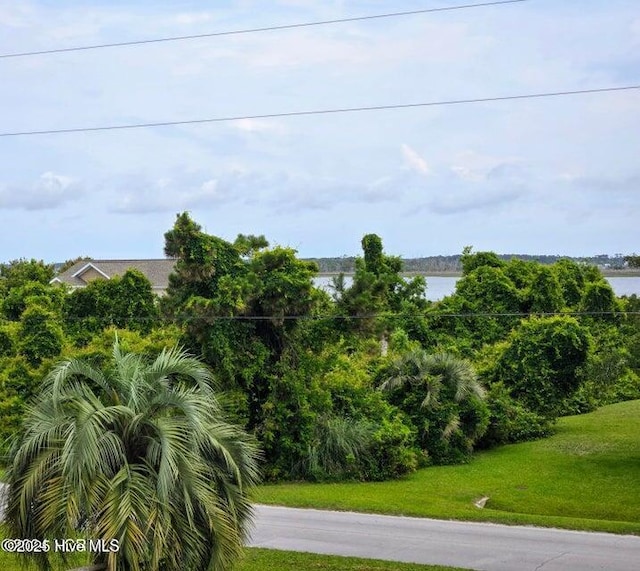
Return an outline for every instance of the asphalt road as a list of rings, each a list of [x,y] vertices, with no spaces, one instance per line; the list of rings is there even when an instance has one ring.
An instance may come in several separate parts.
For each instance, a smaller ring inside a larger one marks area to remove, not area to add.
[[[266,548],[374,558],[386,560],[447,565],[482,571],[640,571],[640,537],[553,529],[387,516],[258,505],[256,509],[256,521],[249,545]],[[2,499],[4,486],[0,483],[0,521],[2,518]]]
[[[256,526],[249,544],[258,547],[339,555],[366,557],[398,561],[447,565],[483,571],[640,571],[640,537],[539,528],[373,515],[355,513],[286,508],[260,505],[256,507]]]

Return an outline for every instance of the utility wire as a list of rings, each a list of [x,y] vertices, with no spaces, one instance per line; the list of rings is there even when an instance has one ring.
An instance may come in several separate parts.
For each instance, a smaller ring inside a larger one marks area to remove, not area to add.
[[[513,318],[568,316],[574,317],[587,316],[593,317],[616,316],[640,316],[640,311],[567,311],[545,312],[441,312],[412,313],[370,313],[354,315],[287,315],[283,316],[273,315],[234,315],[228,316],[218,315],[198,316],[190,314],[179,314],[167,317],[113,316],[98,317],[94,316],[71,316],[63,317],[62,321],[82,321],[91,320],[112,323],[116,321],[133,322],[165,322],[170,323],[179,322],[210,321],[295,321],[302,320],[311,321],[330,320],[334,321],[351,320],[361,320],[381,318],[405,318],[420,317],[428,320],[436,318],[463,318],[467,319],[486,318],[515,317]],[[3,318],[0,322],[8,323],[11,321]]]
[[[529,0],[502,0],[496,1],[417,10],[396,12],[365,16],[280,25],[190,35],[168,37],[91,45],[4,54],[0,54],[0,58],[14,58],[59,53],[139,45],[206,38],[283,30],[368,20],[407,16],[482,7],[487,7],[525,2]]]
[[[448,100],[414,103],[355,107],[273,113],[254,115],[233,116],[171,121],[161,121],[142,123],[56,129],[6,132],[0,133],[0,137],[30,136],[118,130],[213,123],[227,122],[243,120],[268,119],[304,116],[403,109],[480,103],[553,97],[634,90],[640,89],[640,85],[626,85],[628,86],[611,87],[515,95],[452,100]]]

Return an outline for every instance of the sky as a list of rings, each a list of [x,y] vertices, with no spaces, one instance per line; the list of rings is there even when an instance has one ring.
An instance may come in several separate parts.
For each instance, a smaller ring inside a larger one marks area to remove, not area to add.
[[[0,262],[25,257],[57,262],[80,256],[99,258],[162,258],[165,233],[185,209],[209,233],[232,241],[238,233],[265,235],[271,244],[294,247],[301,257],[357,255],[363,234],[378,233],[388,253],[410,257],[460,253],[465,246],[505,253],[586,255],[640,252],[640,89],[559,97],[334,114],[242,120],[126,130],[0,137]],[[247,34],[0,59],[0,133],[286,113],[298,111],[405,104],[640,85],[640,14],[637,0],[531,0],[509,4]],[[477,0],[352,0],[124,1],[0,0],[0,54],[247,29],[468,4]]]

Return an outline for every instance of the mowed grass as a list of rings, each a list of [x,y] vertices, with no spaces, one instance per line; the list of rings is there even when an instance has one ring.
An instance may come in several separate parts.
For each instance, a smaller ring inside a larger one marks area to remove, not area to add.
[[[485,521],[624,533],[640,534],[640,400],[611,405],[589,414],[560,419],[556,434],[549,438],[537,441],[505,446],[477,454],[472,462],[466,465],[434,467],[423,469],[402,480],[376,483],[312,484],[304,483],[261,486],[255,501],[268,504],[406,515],[450,519]],[[489,498],[484,509],[477,508],[473,503],[484,496]]]
[[[288,571],[463,571],[458,568],[438,566],[413,564],[349,557],[331,556],[256,548],[246,549],[246,557],[234,571],[263,571],[267,570]]]

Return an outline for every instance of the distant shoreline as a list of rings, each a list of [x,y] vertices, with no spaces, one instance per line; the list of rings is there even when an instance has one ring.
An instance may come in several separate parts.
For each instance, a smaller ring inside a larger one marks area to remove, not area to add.
[[[421,275],[427,277],[462,277],[462,273],[455,271],[430,271],[428,272],[402,272],[403,276],[411,277]],[[640,269],[624,269],[620,270],[602,269],[601,271],[604,277],[640,277]],[[342,272],[319,272],[316,277],[327,278],[339,275]],[[345,276],[350,277],[354,276],[354,272],[343,272]]]

